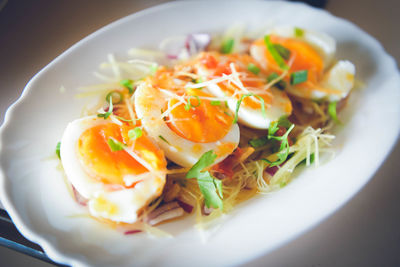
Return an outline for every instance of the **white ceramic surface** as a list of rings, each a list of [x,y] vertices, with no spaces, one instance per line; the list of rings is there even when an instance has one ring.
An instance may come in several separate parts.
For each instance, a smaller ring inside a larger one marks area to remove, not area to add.
[[[394,61],[374,39],[350,23],[334,17],[323,11],[313,9],[301,4],[278,2],[179,2],[166,4],[143,11],[120,20],[96,32],[75,45],[57,58],[33,78],[26,87],[22,96],[8,111],[1,131],[0,156],[1,200],[21,232],[29,239],[40,244],[49,256],[56,261],[77,266],[137,266],[160,265],[174,266],[233,265],[245,262],[267,252],[292,239],[321,221],[352,197],[371,177],[381,164],[395,142],[400,128],[400,78]],[[254,28],[261,24],[289,24],[323,31],[333,36],[338,42],[338,59],[350,59],[357,66],[357,78],[365,83],[366,87],[354,93],[344,114],[345,126],[337,129],[338,136],[335,142],[336,158],[317,169],[306,169],[285,188],[273,194],[256,198],[245,203],[228,215],[219,229],[209,240],[207,244],[203,244],[190,219],[164,225],[160,228],[175,234],[175,238],[155,239],[143,235],[123,236],[119,233],[90,219],[73,217],[86,212],[71,199],[67,191],[62,176],[56,169],[57,161],[48,159],[68,122],[78,117],[85,102],[74,98],[78,86],[97,82],[91,74],[110,52],[121,58],[126,57],[126,51],[132,47],[155,47],[163,38],[173,35],[202,31],[211,32],[222,31],[234,21],[241,21]],[[67,89],[65,93],[60,93],[58,88],[62,85]]]

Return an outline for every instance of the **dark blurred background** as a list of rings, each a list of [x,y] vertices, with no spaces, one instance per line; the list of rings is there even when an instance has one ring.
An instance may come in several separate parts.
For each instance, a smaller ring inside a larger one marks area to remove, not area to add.
[[[345,206],[315,228],[290,243],[263,257],[247,264],[247,266],[395,266],[400,266],[400,214],[398,206],[400,202],[400,166],[400,147],[398,143],[389,157],[371,181]],[[114,1],[108,0],[57,0],[12,0],[6,1],[0,0],[0,125],[3,121],[5,112],[9,105],[16,100],[31,77],[61,53],[81,39],[100,28],[120,18],[148,7],[168,1],[162,0],[133,1],[123,0]],[[400,1],[394,0],[306,0],[308,4],[325,9],[337,16],[350,20],[379,40],[390,55],[400,62],[400,36],[398,28],[399,22]],[[0,266],[53,266],[49,264],[0,246]],[[4,237],[4,232],[9,230],[0,226],[0,235]]]

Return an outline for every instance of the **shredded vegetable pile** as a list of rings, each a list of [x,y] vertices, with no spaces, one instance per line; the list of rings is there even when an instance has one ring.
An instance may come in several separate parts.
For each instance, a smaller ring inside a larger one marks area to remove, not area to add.
[[[85,107],[81,117],[90,119],[96,127],[102,127],[100,135],[90,135],[88,126],[80,126],[83,132],[76,138],[81,154],[70,156],[66,142],[72,134],[65,133],[61,143],[57,143],[56,154],[60,157],[74,196],[78,203],[88,206],[92,217],[121,229],[127,234],[146,232],[161,236],[168,235],[154,226],[195,213],[198,230],[207,230],[213,222],[227,214],[240,203],[258,194],[270,193],[287,185],[293,178],[293,171],[299,166],[319,166],[322,153],[333,150],[329,147],[335,137],[331,132],[333,125],[341,123],[337,114],[345,105],[354,83],[354,66],[348,61],[335,61],[335,41],[327,35],[295,27],[268,29],[264,35],[247,34],[242,25],[236,25],[222,34],[212,36],[206,33],[197,33],[167,38],[160,43],[158,50],[133,48],[128,51],[128,61],[117,60],[111,53],[95,74],[103,83],[79,88],[78,98],[97,99],[96,104]],[[97,166],[99,159],[86,159],[91,152],[97,158],[99,153],[87,149],[96,138],[105,138],[105,155],[114,161],[107,160],[123,177],[123,181],[106,168]],[[72,178],[73,172],[67,170],[69,163],[66,157],[77,157],[86,179],[95,179],[94,183]],[[130,171],[130,165],[121,165],[134,159],[144,170],[135,175],[123,173]],[[94,192],[84,189],[101,182],[103,189]],[[126,207],[130,202],[135,203],[136,208]],[[140,187],[143,181],[151,181],[148,185]],[[115,126],[104,126],[109,122]],[[135,200],[138,194],[142,200]],[[112,131],[118,134],[107,135]],[[102,176],[109,172],[109,177]]]

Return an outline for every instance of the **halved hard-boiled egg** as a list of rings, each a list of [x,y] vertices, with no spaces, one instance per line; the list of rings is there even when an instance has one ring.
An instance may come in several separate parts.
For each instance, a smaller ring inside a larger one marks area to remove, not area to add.
[[[197,70],[197,74],[204,78],[206,81],[208,91],[215,96],[226,100],[231,111],[238,114],[238,119],[240,123],[249,127],[260,129],[267,129],[272,121],[276,121],[283,116],[290,116],[292,109],[291,103],[285,92],[274,87],[268,84],[267,78],[266,74],[262,72],[256,61],[248,55],[244,54],[237,54],[225,55],[215,52],[201,53],[197,58],[195,66]],[[238,110],[238,102],[240,105]],[[264,105],[264,110],[261,106]]]
[[[319,100],[320,99],[335,101],[339,100],[347,96],[354,84],[355,67],[351,62],[342,60],[332,64],[336,49],[336,44],[332,37],[325,34],[321,33],[289,26],[272,28],[268,33],[270,42],[274,45],[278,45],[279,50],[286,50],[287,58],[283,58],[288,67],[287,73],[284,78],[288,85],[286,91],[291,94],[300,97]],[[265,39],[259,39],[254,42],[250,48],[251,55],[260,65],[265,71],[274,71],[280,74],[284,72],[265,43]],[[307,71],[307,79],[303,82],[296,84],[291,83],[291,74],[302,71]]]
[[[159,87],[153,77],[149,77],[137,87],[135,94],[135,106],[136,112],[148,134],[156,140],[158,144],[164,151],[167,158],[179,165],[186,167],[190,167],[194,165],[204,153],[210,150],[214,150],[217,155],[216,163],[222,160],[234,151],[238,145],[240,137],[239,129],[238,125],[233,123],[233,114],[223,105],[217,105],[209,99],[213,96],[199,90],[170,91]],[[155,76],[159,77],[162,73],[158,72]]]
[[[133,141],[128,135],[133,126],[115,124],[111,120],[107,120],[93,116],[89,116],[74,121],[68,124],[62,138],[60,152],[62,164],[68,179],[75,188],[84,198],[88,199],[89,212],[95,217],[111,220],[117,222],[132,223],[137,220],[141,210],[162,193],[166,178],[166,161],[163,153],[144,132]]]

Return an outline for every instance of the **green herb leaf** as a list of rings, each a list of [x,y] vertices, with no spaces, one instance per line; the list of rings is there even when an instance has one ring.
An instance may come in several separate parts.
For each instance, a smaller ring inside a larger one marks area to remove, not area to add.
[[[232,52],[234,45],[234,40],[232,39],[228,39],[226,40],[222,43],[221,52],[224,54],[228,54]]]
[[[214,106],[220,106],[221,105],[221,101],[215,100],[211,101],[210,100],[210,104]]]
[[[303,37],[304,35],[304,30],[300,28],[296,27],[295,26],[294,31],[295,37]]]
[[[267,136],[262,136],[264,137],[256,138],[249,140],[249,145],[253,147],[254,148],[258,148],[263,146],[267,144],[269,140]]]
[[[60,152],[61,142],[58,142],[56,146],[56,150],[54,151],[56,151],[56,155],[57,155],[59,159],[61,159]]]
[[[251,72],[256,75],[258,75],[260,71],[260,68],[254,64],[252,63],[250,63],[247,67],[247,69]]]
[[[275,49],[280,55],[283,59],[288,60],[289,60],[291,54],[290,50],[289,50],[283,46],[279,44],[273,44],[273,45]]]
[[[200,158],[192,167],[188,172],[186,176],[186,178],[196,178],[198,174],[199,173],[204,169],[212,164],[215,160],[217,156],[212,149],[202,155]]]
[[[97,117],[101,117],[105,119],[107,119],[113,112],[113,105],[112,96],[110,96],[109,103],[109,105],[108,112],[99,114],[97,114]]]
[[[265,35],[264,38],[264,43],[265,43],[268,50],[280,68],[284,70],[288,70],[289,68],[280,54],[276,49],[274,45],[271,43],[269,35]]]
[[[133,94],[134,90],[133,85],[133,80],[127,79],[123,80],[120,81],[120,85],[121,85],[128,89],[129,93],[129,94]]]
[[[247,93],[249,94],[242,95],[240,99],[238,100],[236,104],[235,115],[233,122],[233,124],[237,123],[238,119],[238,114],[240,107],[241,104],[244,98],[253,96],[258,98],[260,100],[261,104],[261,109],[263,117],[266,119],[265,103],[263,98],[259,96],[252,93]]]
[[[297,71],[292,73],[291,76],[290,82],[293,86],[294,85],[307,81],[308,75],[308,70],[300,70],[302,71]]]
[[[333,120],[336,124],[341,124],[341,121],[338,119],[337,114],[337,101],[333,101],[335,102],[330,102],[328,106],[328,113],[329,115]]]
[[[270,140],[272,136],[279,130],[278,123],[277,121],[272,121],[274,122],[271,122],[269,127],[268,130],[268,137]]]
[[[223,202],[222,185],[222,181],[215,178],[211,175],[209,171],[202,171],[206,168],[213,164],[217,156],[212,149],[202,155],[189,171],[186,176],[186,178],[196,178],[198,182],[199,188],[203,195],[205,200],[205,204],[208,208],[210,207],[223,209]]]
[[[139,127],[137,127],[133,129],[128,131],[128,134],[129,138],[134,140],[141,137],[143,133],[141,128]]]
[[[186,111],[190,110],[192,107],[195,108],[200,106],[201,105],[201,101],[199,97],[200,96],[194,95],[196,96],[191,95],[191,97],[190,95],[187,101],[187,103],[184,108]],[[193,105],[191,102],[192,97],[197,99],[197,105]]]
[[[106,96],[106,98],[105,98],[107,102],[111,102],[110,101],[112,97],[112,99],[113,104],[118,104],[122,102],[124,98],[122,93],[116,90],[109,92]]]
[[[267,138],[272,139],[282,142],[281,143],[279,150],[276,154],[278,158],[276,161],[272,162],[267,159],[263,158],[262,160],[265,161],[271,165],[268,167],[278,166],[284,162],[285,162],[287,158],[289,155],[289,150],[290,146],[289,145],[288,136],[294,127],[293,123],[283,136],[274,136],[269,134]],[[277,129],[274,129],[274,134],[276,133]],[[277,128],[278,123],[276,123],[276,127],[274,123],[274,126]]]
[[[170,143],[161,135],[157,136],[163,141],[170,145]]]
[[[112,138],[109,138],[108,140],[108,144],[112,152],[114,152],[119,151],[124,149],[125,146],[126,145]]]
[[[284,90],[286,87],[286,83],[283,79],[279,80],[272,85],[276,87],[279,88],[277,89]],[[278,78],[280,76],[277,73],[273,72],[267,77],[267,82],[269,83]]]
[[[281,116],[278,121],[278,125],[283,127],[287,129],[289,129],[293,123],[291,123],[287,116]]]

